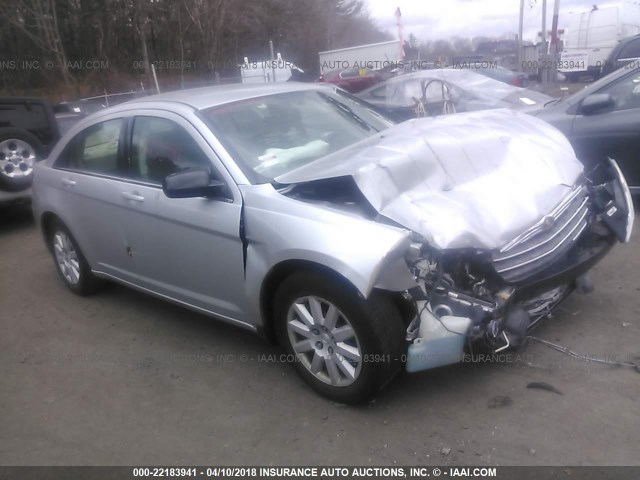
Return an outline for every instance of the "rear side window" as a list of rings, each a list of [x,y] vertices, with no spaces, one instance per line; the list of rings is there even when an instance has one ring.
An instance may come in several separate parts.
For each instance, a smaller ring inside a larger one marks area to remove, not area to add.
[[[631,42],[624,46],[618,58],[622,60],[627,59],[633,59],[640,58],[640,39]]]
[[[89,173],[105,174],[111,176],[121,176],[127,170],[121,164],[119,151],[123,119],[114,119],[94,125],[80,132],[67,146],[57,161],[56,166]]]
[[[131,144],[131,178],[154,184],[161,184],[166,177],[171,174],[191,169],[204,169],[212,173],[212,165],[210,160],[198,145],[194,138],[183,128],[171,120],[155,117],[140,116],[135,118]]]

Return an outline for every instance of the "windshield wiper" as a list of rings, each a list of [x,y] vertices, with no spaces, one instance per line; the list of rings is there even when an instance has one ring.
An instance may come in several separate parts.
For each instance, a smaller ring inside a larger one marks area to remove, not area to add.
[[[349,106],[345,105],[338,101],[322,93],[319,93],[320,96],[339,110],[344,113],[348,115],[368,131],[373,130],[377,132],[378,130],[373,127],[364,120],[353,111]]]

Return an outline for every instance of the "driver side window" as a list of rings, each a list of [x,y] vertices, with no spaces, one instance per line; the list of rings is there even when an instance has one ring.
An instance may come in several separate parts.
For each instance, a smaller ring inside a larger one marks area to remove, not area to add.
[[[131,173],[133,178],[146,182],[160,185],[167,176],[174,173],[192,169],[204,169],[211,172],[212,168],[211,161],[185,129],[171,120],[156,117],[140,116],[134,119],[131,147]]]

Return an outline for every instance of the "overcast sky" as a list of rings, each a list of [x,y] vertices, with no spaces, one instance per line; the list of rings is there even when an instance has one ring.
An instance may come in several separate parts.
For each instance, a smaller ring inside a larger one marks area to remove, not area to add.
[[[500,36],[518,33],[520,0],[366,0],[371,15],[381,27],[395,35],[397,30],[394,14],[396,7],[400,7],[402,13],[405,40],[411,32],[419,39],[435,39],[455,36],[470,37],[481,35]],[[525,0],[524,31],[524,40],[533,40],[541,28],[542,14],[542,0]],[[622,3],[621,1],[573,0],[561,0],[560,29],[563,25],[563,13],[589,11],[595,3],[601,8]],[[548,0],[548,15],[547,28],[551,30],[551,22],[554,0]]]

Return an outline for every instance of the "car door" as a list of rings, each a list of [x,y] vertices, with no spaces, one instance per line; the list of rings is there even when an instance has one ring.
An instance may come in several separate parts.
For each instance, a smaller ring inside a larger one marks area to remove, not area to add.
[[[235,184],[204,139],[187,120],[176,114],[152,110],[134,117],[130,125],[129,171],[130,183],[119,193],[131,211],[125,221],[123,251],[127,252],[130,266],[126,270],[127,281],[156,293],[227,318],[242,321],[245,303],[243,249],[240,237],[241,196]],[[224,182],[227,186],[225,196],[218,198],[167,198],[162,189],[163,181],[168,175],[190,169],[206,169],[213,178]]]
[[[67,144],[53,166],[59,172],[56,176],[55,195],[57,210],[81,248],[93,270],[99,271],[110,275],[117,275],[119,271],[127,265],[125,251],[120,248],[122,236],[123,212],[119,192],[124,189],[127,166],[123,148],[126,118],[116,116],[107,118],[82,130]]]
[[[612,84],[608,85],[597,92],[599,94],[610,94],[613,103],[608,107],[588,114],[582,113],[579,104],[572,127],[571,138],[578,157],[584,161],[588,169],[609,157],[615,159],[619,164],[630,186],[640,187],[640,72],[636,70],[624,76]]]

